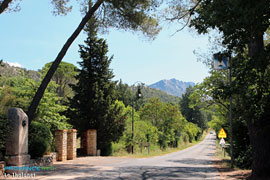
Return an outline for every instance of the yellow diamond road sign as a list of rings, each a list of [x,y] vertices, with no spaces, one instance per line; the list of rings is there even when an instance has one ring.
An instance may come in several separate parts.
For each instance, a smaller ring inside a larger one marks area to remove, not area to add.
[[[218,138],[227,138],[227,135],[224,129],[222,127],[218,134]]]

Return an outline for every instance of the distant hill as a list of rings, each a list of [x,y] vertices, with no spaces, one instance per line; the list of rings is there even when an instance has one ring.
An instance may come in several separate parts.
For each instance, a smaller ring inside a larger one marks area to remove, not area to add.
[[[171,95],[181,97],[183,93],[185,93],[187,87],[192,86],[192,87],[196,85],[195,84],[194,82],[186,82],[180,81],[176,79],[172,78],[174,79],[166,80],[162,80],[149,86],[151,88],[157,89],[165,92]]]
[[[7,77],[22,76],[31,78],[35,80],[40,80],[41,76],[40,72],[39,71],[29,70],[28,70],[24,68],[12,66],[9,64],[4,62],[3,64],[2,62],[2,67],[0,64],[0,76]]]
[[[153,88],[152,88],[145,86],[142,90],[142,94],[145,96],[143,97],[147,99],[152,98],[159,98],[161,101],[167,103],[165,102],[178,104],[180,102],[180,98],[169,94],[163,91]]]

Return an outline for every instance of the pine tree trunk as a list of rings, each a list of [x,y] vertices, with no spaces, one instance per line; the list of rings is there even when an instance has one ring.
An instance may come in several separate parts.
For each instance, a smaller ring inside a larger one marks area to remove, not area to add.
[[[29,106],[27,114],[29,119],[29,122],[30,124],[34,117],[34,115],[39,104],[50,81],[58,67],[66,53],[68,49],[73,42],[77,37],[94,13],[104,1],[105,0],[98,0],[95,4],[86,14],[82,20],[79,25],[64,45],[48,71],[42,82],[34,96],[33,100]]]
[[[270,178],[270,123],[270,117],[269,106],[266,105],[262,111],[264,111],[262,116],[258,117],[255,117],[259,115],[254,115],[253,118],[255,119],[251,119],[247,121],[250,139],[251,144],[252,148],[253,161],[252,162],[252,175],[251,179],[258,180],[256,179],[265,180],[269,180]],[[263,50],[264,46],[263,39],[263,35],[257,37],[254,41],[248,44],[248,52],[250,57],[255,59],[257,55]],[[258,59],[258,61],[266,61],[263,59]],[[244,148],[243,151],[245,151]],[[261,62],[256,62],[259,63]],[[256,102],[259,103],[261,102]]]
[[[8,7],[12,0],[4,0],[0,5],[0,14],[4,12]]]

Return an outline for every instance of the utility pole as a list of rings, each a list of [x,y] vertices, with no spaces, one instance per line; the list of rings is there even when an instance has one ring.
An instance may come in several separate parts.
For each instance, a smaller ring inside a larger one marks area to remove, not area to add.
[[[231,134],[230,139],[230,143],[231,149],[230,147],[231,161],[231,168],[235,167],[234,166],[234,162],[233,149],[233,136],[232,121],[232,95],[230,95],[230,112],[229,116],[230,120],[230,130]],[[229,60],[229,80],[230,88],[232,87],[232,83],[231,70],[232,66],[231,65],[231,57]]]
[[[219,52],[219,53],[214,54],[214,58],[213,69],[217,70],[228,69],[229,79],[229,84],[230,88],[232,87],[232,83],[231,70],[232,69],[231,62],[231,58],[227,58],[223,53]],[[230,100],[229,98],[230,104],[229,110],[230,128],[230,143],[231,149],[230,147],[231,163],[231,167],[232,169],[234,165],[233,148],[233,136],[232,119],[232,95],[230,95]]]
[[[137,90],[137,92],[134,99],[133,98],[132,107],[132,145],[131,149],[132,147],[131,151],[133,155],[134,152],[134,111],[135,101],[138,101],[136,100],[142,97],[142,95],[140,85]],[[133,85],[134,87],[136,83],[141,83],[142,85],[144,84],[139,81],[135,82]]]

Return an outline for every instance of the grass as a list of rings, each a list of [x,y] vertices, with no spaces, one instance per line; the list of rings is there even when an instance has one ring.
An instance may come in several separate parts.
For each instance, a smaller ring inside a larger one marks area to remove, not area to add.
[[[223,149],[219,143],[220,140],[217,140],[216,145],[216,157],[222,160],[221,166],[224,168],[230,168],[231,166],[231,164],[230,159],[231,159],[229,154]]]
[[[182,150],[197,144],[201,142],[204,139],[208,132],[204,132],[200,139],[191,143],[180,143],[178,148],[170,148],[170,147],[165,149],[165,150],[160,149],[159,146],[155,145],[150,146],[150,152],[148,155],[148,149],[143,149],[142,153],[141,151],[140,153],[140,148],[136,147],[138,148],[135,147],[135,153],[133,154],[129,154],[128,152],[124,151],[117,152],[113,153],[113,156],[117,156],[133,158],[144,158],[158,156],[164,155],[175,152]]]

